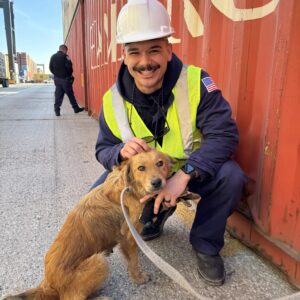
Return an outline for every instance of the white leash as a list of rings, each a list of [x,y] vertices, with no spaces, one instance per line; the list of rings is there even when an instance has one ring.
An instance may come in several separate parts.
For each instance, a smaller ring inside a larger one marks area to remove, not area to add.
[[[131,222],[128,215],[123,202],[124,193],[130,189],[127,187],[122,190],[120,198],[121,206],[125,219],[132,234],[137,244],[144,254],[163,272],[183,288],[196,298],[202,300],[207,300],[211,299],[202,296],[198,294],[183,276],[174,268],[170,265],[153,251],[142,239]]]

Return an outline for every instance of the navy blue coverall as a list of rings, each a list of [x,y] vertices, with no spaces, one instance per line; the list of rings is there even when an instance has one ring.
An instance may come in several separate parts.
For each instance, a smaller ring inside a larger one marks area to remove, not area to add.
[[[210,75],[202,69],[201,74],[201,100],[197,113],[197,125],[203,136],[201,147],[192,153],[187,162],[196,168],[200,174],[198,178],[190,180],[188,187],[190,191],[200,194],[202,199],[197,206],[195,218],[190,233],[190,241],[193,247],[198,251],[208,255],[217,255],[223,246],[226,222],[229,215],[233,212],[242,196],[242,191],[247,178],[236,162],[232,158],[238,143],[238,130],[235,122],[231,117],[231,107],[223,97],[220,90],[216,88],[211,89],[203,80]],[[150,95],[146,95],[135,89],[135,93],[132,93],[134,82],[125,65],[123,63],[118,74],[117,86],[121,95],[135,106],[139,114],[153,135],[159,136],[159,132],[163,130],[165,120],[162,113],[166,112],[174,99],[172,89],[176,84],[182,68],[182,63],[174,53],[172,59],[168,64],[167,70],[164,77],[162,90],[157,91]],[[95,187],[103,182],[113,166],[120,164],[119,153],[124,144],[116,137],[112,133],[106,123],[102,111],[99,120],[100,129],[96,146],[96,159],[108,170],[92,185]]]
[[[54,74],[54,82],[56,87],[55,92],[55,97],[54,112],[60,112],[60,108],[62,104],[63,100],[64,94],[67,94],[71,105],[75,113],[79,111],[79,107],[73,91],[73,86],[74,77],[72,76],[73,72],[73,68],[72,63],[68,55],[61,51],[59,51],[51,56],[49,67],[50,71]]]

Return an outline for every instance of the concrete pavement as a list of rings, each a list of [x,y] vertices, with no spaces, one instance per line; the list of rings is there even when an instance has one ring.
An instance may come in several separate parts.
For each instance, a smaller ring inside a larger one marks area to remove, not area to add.
[[[74,114],[67,99],[64,100],[61,117],[55,117],[53,110],[53,101],[54,85],[41,85],[22,85],[5,89],[0,88],[0,229],[0,297],[8,293],[20,291],[37,285],[43,276],[43,258],[64,220],[67,213],[89,189],[92,184],[103,170],[94,157],[94,147],[98,131],[98,122],[89,117],[86,112]],[[241,300],[260,299],[276,299],[296,293],[296,289],[291,286],[281,272],[238,241],[227,235],[225,247],[222,252],[227,273],[226,283],[221,287],[211,287],[206,285],[199,279],[196,269],[196,258],[189,243],[189,229],[194,213],[182,206],[176,215],[166,222],[163,236],[147,244],[181,273],[201,295],[214,299],[237,299]],[[152,279],[148,284],[139,287],[131,283],[122,257],[117,248],[109,258],[111,270],[109,277],[100,291],[101,295],[105,295],[117,300],[158,299],[194,299],[190,295],[163,274],[141,253],[142,266],[150,275]]]

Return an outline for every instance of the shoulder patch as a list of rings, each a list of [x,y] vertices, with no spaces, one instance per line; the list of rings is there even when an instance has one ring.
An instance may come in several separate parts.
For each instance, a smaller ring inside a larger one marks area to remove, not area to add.
[[[208,92],[211,92],[218,89],[216,85],[212,79],[210,78],[212,77],[206,77],[202,79],[202,81]]]

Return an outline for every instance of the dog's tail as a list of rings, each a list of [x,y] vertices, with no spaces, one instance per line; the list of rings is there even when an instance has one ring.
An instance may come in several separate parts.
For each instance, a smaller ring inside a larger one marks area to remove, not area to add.
[[[49,288],[45,288],[41,286],[36,287],[38,288],[34,288],[21,293],[16,295],[9,295],[3,298],[2,300],[59,300],[59,295],[56,290]]]

